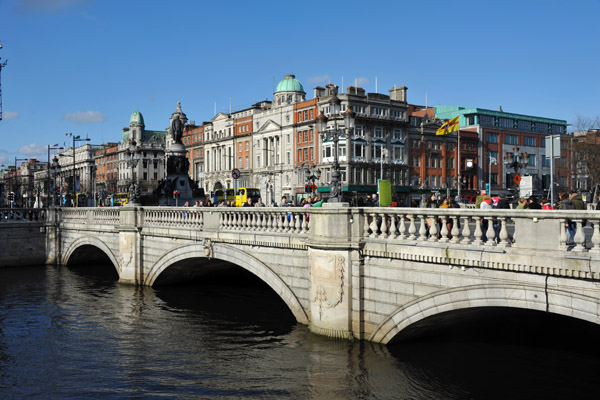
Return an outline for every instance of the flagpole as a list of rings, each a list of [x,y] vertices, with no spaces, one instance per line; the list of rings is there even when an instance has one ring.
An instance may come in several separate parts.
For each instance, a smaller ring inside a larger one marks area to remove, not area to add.
[[[457,134],[458,138],[458,151],[457,155],[458,167],[458,172],[457,170],[458,175],[457,196],[460,200],[461,196],[461,151],[460,130],[460,117],[459,117]]]

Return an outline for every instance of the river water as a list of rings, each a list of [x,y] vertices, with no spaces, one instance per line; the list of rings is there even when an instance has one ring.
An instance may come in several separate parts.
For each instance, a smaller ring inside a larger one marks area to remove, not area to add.
[[[111,267],[62,268],[40,267],[0,269],[0,399],[432,399],[556,399],[600,398],[600,331],[594,326],[565,319],[513,314],[488,310],[474,318],[466,314],[440,320],[427,334],[389,346],[368,343],[331,340],[311,334],[305,326],[296,323],[284,304],[266,287],[246,277],[227,284],[217,280],[203,284],[157,288],[139,288],[118,284]]]

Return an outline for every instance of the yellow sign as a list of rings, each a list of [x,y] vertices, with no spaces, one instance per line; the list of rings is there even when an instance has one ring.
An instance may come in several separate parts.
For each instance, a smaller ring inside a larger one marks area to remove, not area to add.
[[[392,205],[392,188],[391,181],[387,180],[378,180],[378,189],[380,206],[384,207],[388,207]]]

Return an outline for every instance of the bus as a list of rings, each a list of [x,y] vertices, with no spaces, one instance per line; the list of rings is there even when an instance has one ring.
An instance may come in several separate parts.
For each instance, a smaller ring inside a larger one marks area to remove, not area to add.
[[[213,193],[212,199],[215,204],[218,204],[222,201],[229,201],[234,202],[236,199],[235,194],[235,190],[231,188],[227,189],[216,189]]]
[[[260,189],[256,188],[246,187],[239,188],[236,196],[235,205],[237,207],[241,207],[245,203],[247,203],[248,199],[251,198],[253,204],[256,203],[261,196]]]
[[[113,195],[114,205],[115,206],[125,206],[129,201],[129,193],[117,193]]]

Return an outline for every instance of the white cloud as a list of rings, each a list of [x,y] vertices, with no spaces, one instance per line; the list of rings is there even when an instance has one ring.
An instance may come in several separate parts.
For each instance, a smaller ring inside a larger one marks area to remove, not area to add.
[[[16,119],[19,118],[19,114],[18,112],[10,111],[4,111],[2,117],[3,121],[4,120]]]
[[[47,153],[47,147],[42,145],[40,145],[34,142],[34,143],[27,145],[23,146],[18,150],[19,154],[22,154],[28,156],[40,156]]]
[[[4,165],[8,165],[8,157],[6,156],[0,156],[0,164]]]
[[[98,111],[79,111],[75,112],[70,112],[65,114],[62,119],[78,123],[98,123],[103,122],[107,119],[106,115]]]
[[[324,82],[329,82],[331,81],[331,77],[328,75],[320,75],[316,76],[310,77],[307,78],[307,82],[312,84]]]
[[[369,79],[365,77],[356,77],[355,79],[351,80],[351,84],[354,85],[356,81],[356,85],[359,87],[363,87],[363,88],[369,84]]]

